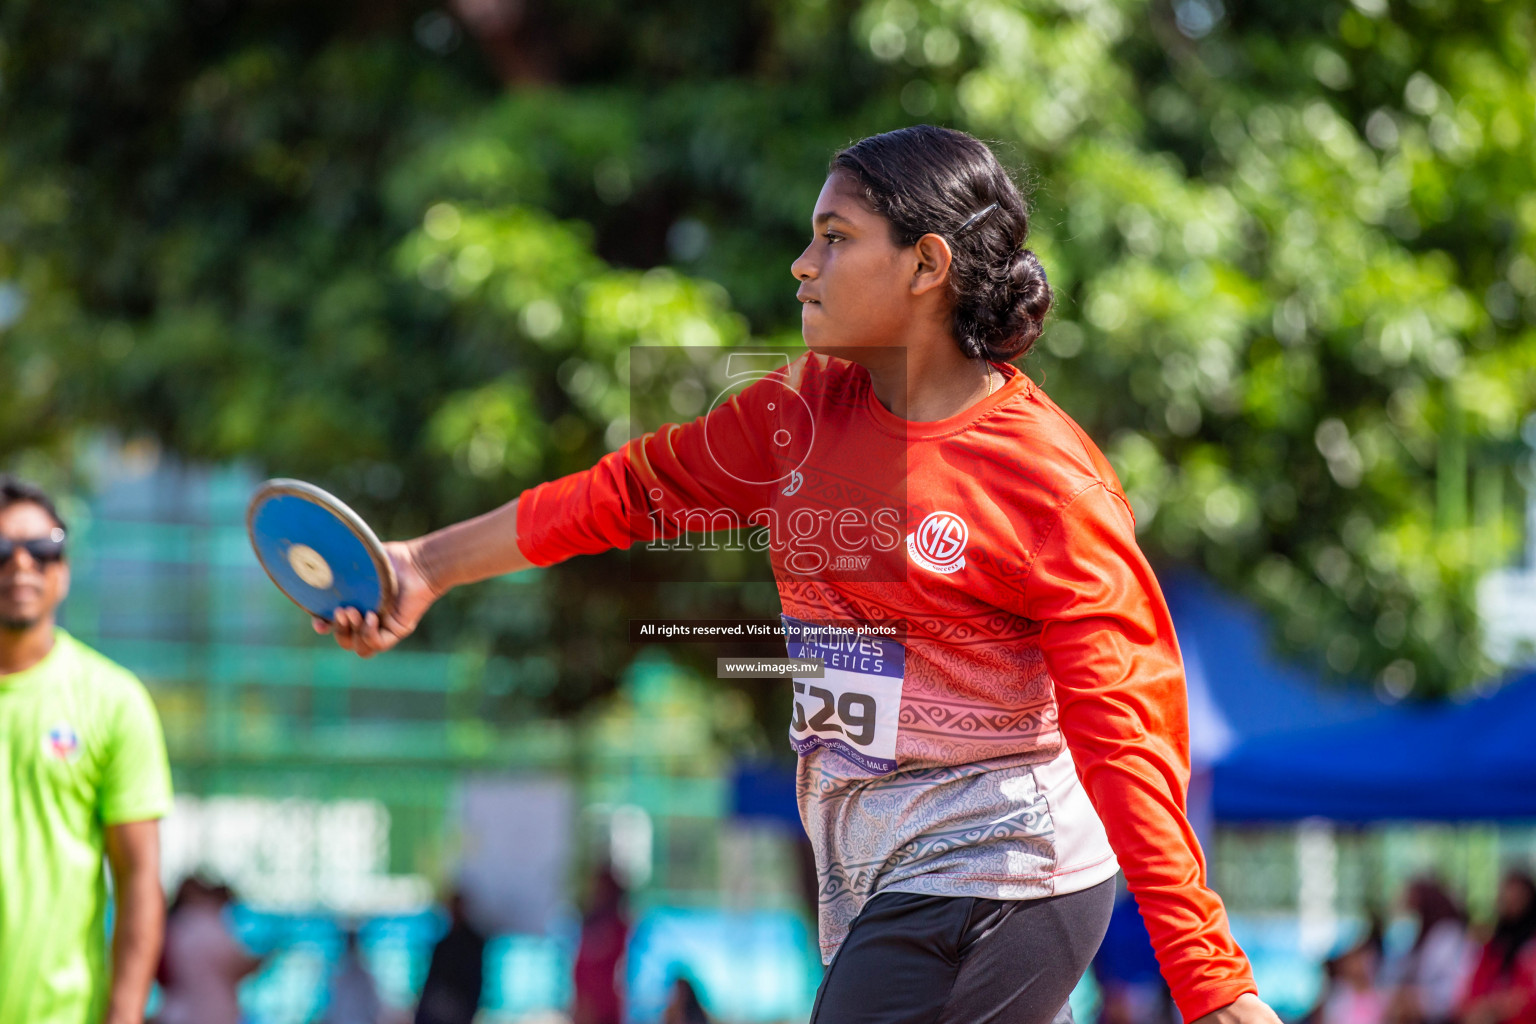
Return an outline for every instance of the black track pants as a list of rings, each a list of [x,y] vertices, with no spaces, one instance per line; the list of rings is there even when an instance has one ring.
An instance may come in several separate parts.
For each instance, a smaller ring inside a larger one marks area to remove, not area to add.
[[[1039,899],[1011,900],[884,893],[868,901],[829,967],[817,997],[810,1024],[1052,1024],[1072,1024],[1067,999],[1096,952],[1107,927],[1116,890],[1113,879],[1083,891]]]

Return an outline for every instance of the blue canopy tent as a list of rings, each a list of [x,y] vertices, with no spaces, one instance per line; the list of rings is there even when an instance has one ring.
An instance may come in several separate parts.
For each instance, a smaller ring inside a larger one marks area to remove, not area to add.
[[[1372,719],[1256,738],[1235,748],[1215,769],[1213,802],[1216,817],[1230,821],[1280,821],[1316,817],[1354,823],[1394,820],[1446,821],[1536,819],[1536,670],[1512,680],[1490,696],[1459,704],[1388,708]]]
[[[1207,784],[1214,818],[1224,821],[1292,821],[1314,816],[1346,822],[1397,820],[1475,820],[1536,818],[1536,671],[1511,681],[1491,696],[1462,703],[1423,707],[1382,705],[1364,686],[1327,685],[1302,666],[1283,662],[1270,652],[1266,625],[1257,610],[1216,590],[1208,581],[1188,573],[1167,577],[1165,589],[1184,654],[1189,687],[1192,760],[1197,768],[1190,799],[1196,816]]]
[[[1183,654],[1189,694],[1191,757],[1197,769],[1220,763],[1233,749],[1256,738],[1313,726],[1365,721],[1388,710],[1367,688],[1329,684],[1303,665],[1284,660],[1273,649],[1268,624],[1261,612],[1245,601],[1225,594],[1204,578],[1188,571],[1162,574],[1161,580]]]

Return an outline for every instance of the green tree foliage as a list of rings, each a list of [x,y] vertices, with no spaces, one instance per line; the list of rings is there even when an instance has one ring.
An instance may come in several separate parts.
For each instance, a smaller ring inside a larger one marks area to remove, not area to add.
[[[789,271],[830,154],[853,138],[920,120],[954,124],[996,142],[1034,189],[1034,241],[1057,291],[1057,312],[1025,368],[1104,445],[1132,496],[1144,545],[1161,559],[1196,564],[1269,607],[1288,646],[1397,695],[1446,693],[1487,676],[1471,597],[1477,577],[1506,558],[1518,533],[1520,428],[1536,404],[1536,222],[1532,12],[1518,1],[1381,0],[1221,6],[1220,0],[798,0],[752,5],[584,0],[464,5],[465,16],[417,5],[11,0],[0,12],[0,283],[0,453],[63,453],[82,430],[151,433],[190,458],[243,458],[335,487],[397,535],[486,508],[531,483],[585,466],[627,435],[624,351],[630,346],[793,340],[796,311]],[[772,591],[761,584],[615,586],[622,561],[579,561],[538,579],[539,601],[470,593],[432,623],[434,643],[487,643],[531,660],[519,697],[567,706],[604,687],[631,652],[621,619],[653,612],[708,616],[771,613]]]

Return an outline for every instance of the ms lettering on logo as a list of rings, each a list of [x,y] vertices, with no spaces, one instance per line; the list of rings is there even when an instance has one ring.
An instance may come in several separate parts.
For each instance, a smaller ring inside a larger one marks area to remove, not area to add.
[[[949,574],[965,567],[965,552],[968,542],[968,527],[958,515],[944,511],[936,511],[925,517],[913,533],[908,535],[907,544],[910,557],[918,565],[933,572]]]
[[[69,724],[57,724],[49,730],[45,738],[45,747],[49,754],[59,760],[70,762],[79,754],[80,746],[78,735]]]

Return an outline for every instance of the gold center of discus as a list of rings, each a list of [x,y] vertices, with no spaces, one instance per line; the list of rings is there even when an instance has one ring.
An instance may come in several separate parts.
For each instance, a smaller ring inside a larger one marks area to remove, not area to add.
[[[319,590],[329,590],[334,582],[333,572],[324,558],[311,547],[300,544],[293,544],[287,552],[288,562],[293,570],[304,583]]]

